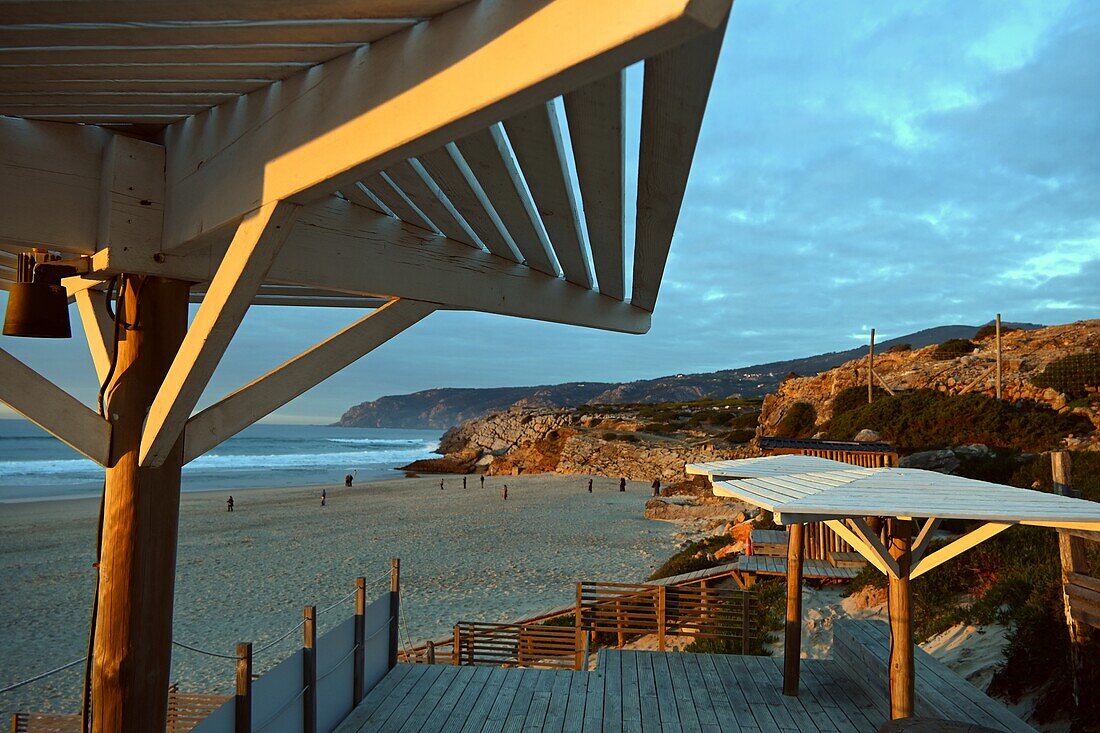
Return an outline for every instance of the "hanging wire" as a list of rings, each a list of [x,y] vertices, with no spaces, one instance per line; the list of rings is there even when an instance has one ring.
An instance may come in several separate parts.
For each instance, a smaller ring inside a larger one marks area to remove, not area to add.
[[[5,693],[50,676],[75,666],[85,661],[86,657],[81,658],[68,663],[48,671],[0,689],[0,694]]]
[[[236,660],[240,659],[240,655],[227,655],[202,649],[173,639],[172,644],[179,647],[198,653],[209,656],[219,658]]]

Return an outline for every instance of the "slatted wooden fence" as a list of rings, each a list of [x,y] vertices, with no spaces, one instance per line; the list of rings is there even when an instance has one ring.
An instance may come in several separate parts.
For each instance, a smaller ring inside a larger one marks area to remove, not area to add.
[[[216,709],[231,698],[223,695],[195,694],[183,693],[173,690],[168,693],[168,720],[165,733],[186,733]],[[81,733],[81,717],[79,713],[71,714],[56,714],[20,712],[12,714],[11,727],[12,733]]]
[[[1080,573],[1067,572],[1067,582],[1064,587],[1068,601],[1070,614],[1074,620],[1100,629],[1100,580]]]
[[[671,587],[657,585],[583,582],[577,584],[577,601],[576,624],[578,629],[591,632],[617,634],[620,647],[628,636],[658,634],[658,648],[663,651],[667,635],[686,635],[698,638],[740,639],[742,653],[750,653],[753,644],[759,637],[755,595],[749,591],[696,587]]]
[[[474,622],[461,622],[455,625],[452,655],[452,663],[458,665],[482,665],[581,669],[583,651],[578,632],[574,628],[549,626],[534,624],[505,624]]]

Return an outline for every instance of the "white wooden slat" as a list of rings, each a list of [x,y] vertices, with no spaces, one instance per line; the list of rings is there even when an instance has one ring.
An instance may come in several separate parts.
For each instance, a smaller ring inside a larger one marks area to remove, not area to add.
[[[684,194],[705,109],[725,30],[724,20],[717,29],[646,60],[644,74],[633,289],[630,301],[637,306],[650,310],[654,308]]]
[[[198,24],[188,21],[49,23],[0,24],[0,48],[67,46],[160,46],[257,43],[262,42],[297,43],[368,43],[414,24],[408,19],[334,19],[319,20],[217,21]],[[0,19],[7,21],[5,12],[0,11]]]
[[[179,79],[163,78],[148,80],[121,78],[97,79],[51,79],[35,81],[15,80],[7,79],[1,87],[7,95],[26,94],[49,96],[54,95],[145,95],[168,94],[192,94],[198,97],[221,95],[239,96],[271,83],[269,79],[242,78],[231,79]]]
[[[564,95],[564,102],[593,263],[600,292],[621,301],[625,296],[625,138],[625,71],[621,70]]]
[[[758,476],[781,475],[819,471],[840,470],[851,468],[850,464],[817,457],[791,454],[765,457],[689,464],[684,468],[688,474],[721,476],[729,478],[749,478]]]
[[[300,207],[294,204],[280,202],[265,205],[243,221],[218,269],[150,408],[142,434],[140,464],[144,467],[161,465],[172,449],[250,304],[263,282],[273,261],[291,231]]]
[[[1011,527],[1013,523],[999,523],[991,522],[983,525],[933,552],[926,554],[911,570],[910,577],[915,579],[921,575]]]
[[[371,193],[399,218],[405,222],[432,232],[437,230],[427,218],[405,198],[382,173],[376,173],[361,182]]]
[[[150,64],[111,64],[91,65],[83,64],[0,67],[0,85],[5,87],[9,82],[36,83],[53,80],[69,81],[78,80],[192,80],[261,79],[269,81],[278,80],[309,68],[315,64],[308,62],[268,62],[264,63],[212,63],[204,64],[172,63]]]
[[[134,102],[111,104],[74,100],[55,103],[0,103],[0,114],[16,117],[36,118],[81,116],[86,117],[108,116],[161,117],[183,118],[205,110],[214,104],[174,103],[150,103]]]
[[[233,110],[202,114],[165,132],[168,187],[173,196],[166,225],[166,247],[171,249],[230,226],[259,202],[288,199],[304,204],[315,202],[370,173],[459,139],[519,111],[708,31],[722,22],[730,5],[729,1],[649,0],[644,3],[593,3],[588,0],[515,0],[505,3],[477,0],[413,28],[390,35],[364,48],[255,92]],[[237,131],[231,138],[210,133],[228,127]]]
[[[366,208],[370,210],[390,216],[397,217],[396,213],[388,208],[360,183],[356,183],[341,190],[340,193],[344,198],[352,203]]]
[[[110,423],[70,395],[4,350],[0,348],[0,401],[63,442],[102,466],[108,465],[110,449]]]
[[[462,224],[437,196],[414,168],[410,161],[403,161],[385,170],[386,174],[444,235],[455,241],[462,242],[471,246],[478,246]]]
[[[357,321],[316,346],[295,357],[187,420],[183,463],[196,458],[355,361],[424,318],[435,310],[435,305],[405,300],[394,300]]]
[[[114,323],[107,311],[106,294],[99,290],[85,289],[76,293],[75,299],[96,373],[100,384],[106,381],[114,351]]]
[[[307,3],[266,0],[223,0],[213,3],[202,0],[3,0],[3,17],[4,23],[142,22],[321,20],[336,18],[359,19],[383,19],[390,18],[421,19],[431,17],[455,8],[467,0],[311,0]]]
[[[417,159],[451,202],[487,249],[493,254],[515,262],[520,261],[469,183],[449,150],[445,147],[420,155]]]
[[[10,109],[16,106],[47,105],[124,105],[129,106],[182,105],[195,105],[210,106],[239,96],[232,92],[174,92],[170,91],[127,93],[105,92],[45,92],[40,88],[34,92],[11,92],[5,88],[0,94],[0,107]]]
[[[514,181],[506,163],[499,138],[495,138],[491,130],[485,129],[456,142],[456,146],[490,200],[500,219],[523,256],[525,264],[548,275],[557,276],[558,272],[548,256],[541,238],[530,217],[522,196]]]
[[[513,150],[531,192],[534,203],[566,279],[583,287],[592,288],[592,281],[586,255],[578,207],[569,178],[564,143],[555,109],[552,102],[533,107],[509,118],[503,123]]]
[[[0,48],[0,65],[9,68],[23,66],[55,66],[109,64],[142,64],[225,63],[278,63],[295,62],[320,63],[352,51],[360,46],[353,44],[271,44],[176,46],[169,47],[151,46]]]

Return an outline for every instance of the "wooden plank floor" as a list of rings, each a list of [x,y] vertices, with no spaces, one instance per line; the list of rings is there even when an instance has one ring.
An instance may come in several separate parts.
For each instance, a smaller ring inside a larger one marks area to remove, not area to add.
[[[873,700],[832,660],[803,660],[799,698],[781,696],[782,660],[769,657],[643,652],[624,650],[603,650],[594,672],[438,665],[397,665],[337,729],[337,733],[370,733],[390,730],[411,733],[515,731],[519,733],[552,732],[647,733],[651,731],[686,733],[866,733],[875,731],[887,718],[886,700]]]
[[[787,569],[787,562],[786,558],[762,555],[754,555],[739,557],[738,568],[741,572],[762,575],[786,575]],[[852,567],[835,567],[830,562],[823,560],[806,559],[803,564],[803,578],[847,580],[854,578],[859,574],[860,569]]]

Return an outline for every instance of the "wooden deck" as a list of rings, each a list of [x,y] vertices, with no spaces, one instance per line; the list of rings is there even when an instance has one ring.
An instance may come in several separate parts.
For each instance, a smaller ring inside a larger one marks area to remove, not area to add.
[[[787,571],[787,562],[786,558],[762,555],[742,556],[738,561],[738,570],[743,573],[761,575],[778,575],[785,576]],[[828,561],[805,559],[803,565],[803,577],[815,579],[850,580],[859,575],[860,569],[853,567],[837,567]]]
[[[381,681],[358,708],[337,728],[337,733],[364,733],[387,730],[425,733],[490,731],[619,732],[643,731],[715,733],[865,733],[875,731],[887,718],[886,700],[874,700],[845,673],[842,663],[831,660],[803,660],[800,697],[792,698],[781,696],[781,659],[766,657],[603,650],[594,672],[436,665],[399,665]]]

